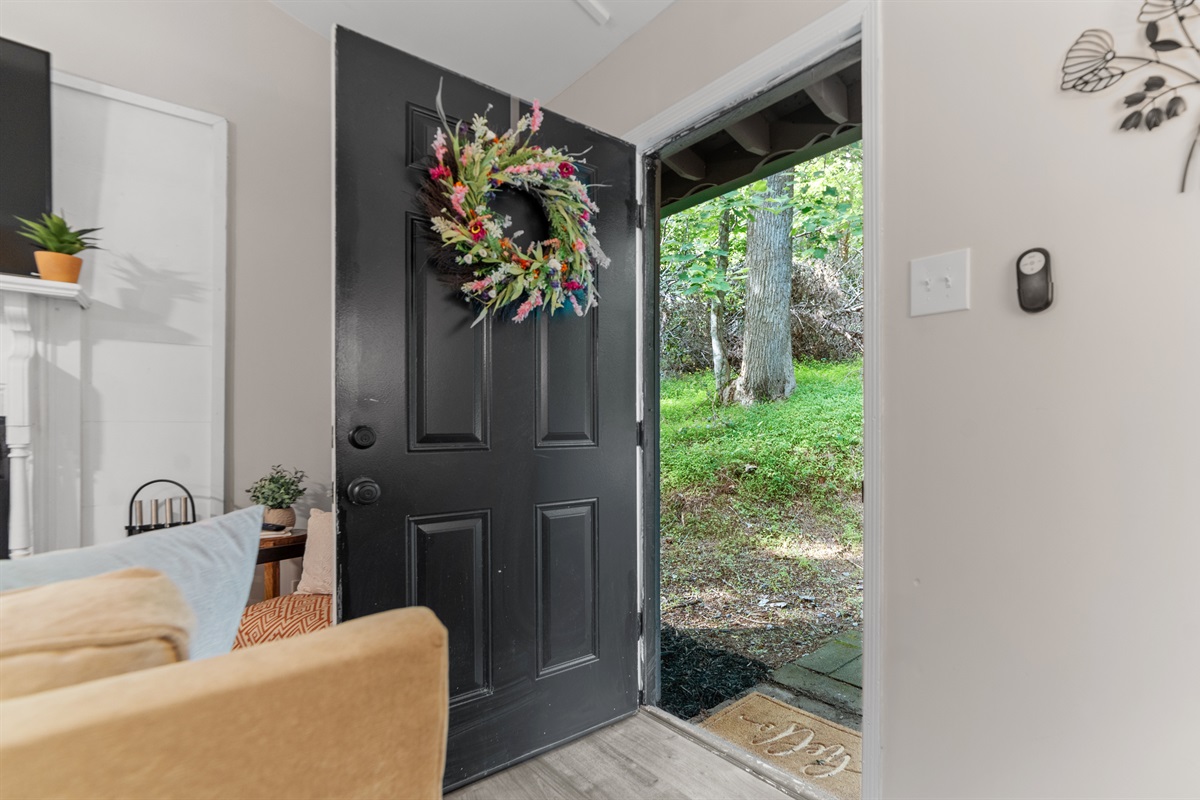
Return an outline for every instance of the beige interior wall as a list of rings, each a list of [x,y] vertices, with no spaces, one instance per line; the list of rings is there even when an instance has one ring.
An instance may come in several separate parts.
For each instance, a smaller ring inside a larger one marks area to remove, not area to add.
[[[1195,768],[1200,668],[1200,533],[1195,500],[1200,478],[1200,314],[1200,169],[1193,165],[1191,192],[1177,193],[1180,169],[1199,120],[1200,97],[1190,97],[1191,114],[1154,132],[1117,132],[1125,90],[1090,96],[1059,91],[1059,68],[1069,44],[1087,27],[1109,28],[1123,47],[1139,45],[1138,3],[919,2],[883,2],[883,228],[881,248],[884,570],[883,604],[883,786],[887,797],[1186,797],[1200,790]],[[781,34],[732,2],[680,3],[614,54],[550,105],[619,135],[759,50],[754,33]],[[972,248],[971,311],[910,319],[907,265],[911,259],[965,247]],[[1040,316],[1018,310],[1013,262],[1032,245],[1050,249],[1056,278],[1056,304]],[[737,49],[712,62],[722,48],[693,45],[718,39]],[[631,75],[648,85],[644,93],[631,89]]]
[[[1200,778],[1190,766],[1200,742],[1192,721],[1200,712],[1200,670],[1200,527],[1194,501],[1200,480],[1200,315],[1200,169],[1193,169],[1190,194],[1178,194],[1179,173],[1200,119],[1196,113],[1154,132],[1120,133],[1121,97],[1141,86],[1144,73],[1101,95],[1060,91],[1061,60],[1074,39],[1088,27],[1108,28],[1123,49],[1141,50],[1140,3],[975,3],[885,3],[884,209],[885,609],[884,703],[886,784],[895,796],[1186,796],[1200,791]],[[912,320],[906,316],[908,258],[964,246],[973,247],[972,311]],[[1051,250],[1056,275],[1056,305],[1039,316],[1020,312],[1014,297],[1013,261],[1031,245]],[[1153,742],[1151,764],[1135,765],[1118,756],[1122,741]]]
[[[113,86],[220,115],[230,121],[226,505],[247,505],[246,487],[276,463],[307,470],[312,479],[311,502],[329,508],[331,396],[330,199],[330,52],[328,42],[266,2],[251,0],[233,2],[39,1],[5,0],[0,15],[0,35],[49,51],[55,68]]]

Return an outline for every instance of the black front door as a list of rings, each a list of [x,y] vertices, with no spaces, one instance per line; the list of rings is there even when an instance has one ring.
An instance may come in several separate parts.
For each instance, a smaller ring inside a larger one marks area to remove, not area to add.
[[[429,266],[428,222],[417,197],[439,120],[434,105],[440,82],[446,115],[454,122],[486,112],[494,130],[509,128],[517,105],[506,95],[345,29],[336,33],[336,463],[340,616],[347,619],[405,605],[432,607],[450,631],[451,716],[446,785],[454,787],[635,711],[638,702],[635,363],[635,251],[634,148],[547,112],[540,143],[586,154],[597,214],[598,237],[613,263],[597,277],[601,305],[582,318],[569,313],[515,323],[489,319],[473,327],[474,312]],[[509,197],[515,229],[538,230],[537,210]],[[377,502],[352,503],[350,485],[362,477],[379,485]],[[351,441],[358,429],[371,429],[371,436]]]

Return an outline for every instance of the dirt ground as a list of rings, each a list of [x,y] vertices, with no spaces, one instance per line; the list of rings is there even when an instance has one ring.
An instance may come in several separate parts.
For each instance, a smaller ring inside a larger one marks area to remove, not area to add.
[[[661,621],[708,647],[735,652],[775,668],[814,650],[829,638],[846,629],[862,626],[862,587],[861,499],[848,500],[839,514],[817,513],[799,503],[764,514],[761,509],[746,511],[720,496],[701,499],[663,496]]]

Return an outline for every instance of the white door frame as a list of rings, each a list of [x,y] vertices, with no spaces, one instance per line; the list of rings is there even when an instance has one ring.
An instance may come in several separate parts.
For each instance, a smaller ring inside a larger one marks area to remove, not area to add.
[[[882,679],[883,503],[881,418],[880,277],[881,267],[879,257],[882,227],[881,158],[882,65],[880,0],[847,0],[844,4],[621,136],[637,146],[639,196],[645,197],[641,165],[646,154],[653,153],[683,131],[691,129],[826,58],[861,36],[862,45],[864,186],[864,487],[864,685],[863,744],[864,766],[862,796],[865,800],[882,797]],[[644,375],[642,362],[646,333],[643,326],[646,298],[642,282],[644,249],[638,233],[638,374],[640,383]],[[644,418],[646,410],[640,407],[646,386],[638,386],[639,418]],[[639,540],[644,540],[645,530],[639,530]],[[639,484],[639,502],[645,493]]]

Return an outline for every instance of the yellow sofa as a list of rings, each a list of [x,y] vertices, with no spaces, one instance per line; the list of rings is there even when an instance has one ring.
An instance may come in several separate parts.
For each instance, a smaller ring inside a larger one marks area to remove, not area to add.
[[[383,798],[401,800],[441,797],[448,713],[447,633],[429,609],[412,608],[384,612],[303,636],[276,641],[213,658],[178,663],[0,701],[0,800],[47,798],[219,798],[223,800],[246,798]]]

